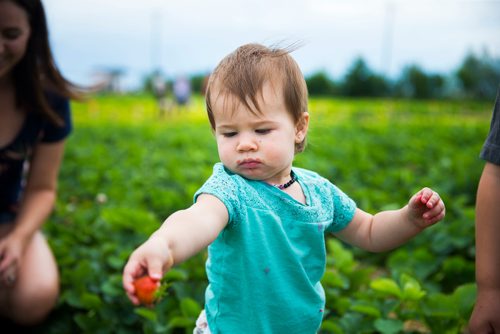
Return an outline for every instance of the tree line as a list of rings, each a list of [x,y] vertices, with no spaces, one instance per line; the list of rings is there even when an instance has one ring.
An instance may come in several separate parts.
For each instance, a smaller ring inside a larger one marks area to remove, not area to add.
[[[408,65],[402,71],[399,77],[393,80],[373,71],[361,57],[355,59],[342,79],[337,81],[332,79],[325,71],[319,71],[305,78],[311,96],[379,97],[392,97],[422,99],[455,98],[482,99],[494,99],[500,84],[500,59],[491,58],[486,52],[480,56],[470,52],[462,62],[458,69],[447,75],[436,73],[427,73],[417,64]]]
[[[500,84],[500,58],[491,57],[486,51],[480,55],[470,52],[464,59],[457,69],[448,74],[434,73],[427,73],[419,64],[412,64],[404,67],[397,79],[391,79],[372,70],[363,58],[359,57],[354,60],[343,77],[336,80],[332,78],[326,70],[320,70],[305,77],[310,96],[337,97],[387,97],[421,99],[471,99],[490,100],[494,99]],[[194,92],[203,92],[206,83],[207,73],[191,75],[190,80]],[[144,81],[144,89],[147,91],[151,90],[151,76]]]

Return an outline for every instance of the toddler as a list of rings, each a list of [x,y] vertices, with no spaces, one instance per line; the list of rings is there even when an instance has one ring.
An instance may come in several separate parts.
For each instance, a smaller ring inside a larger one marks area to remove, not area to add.
[[[426,187],[414,195],[406,206],[398,210],[382,212],[372,215],[357,208],[355,202],[329,181],[314,172],[293,166],[294,155],[304,149],[309,120],[306,83],[297,64],[287,50],[269,48],[256,44],[248,44],[240,47],[221,61],[209,79],[206,95],[208,117],[216,139],[220,161],[214,166],[212,175],[194,196],[194,205],[171,215],[149,239],[132,253],[124,269],[123,284],[128,296],[134,304],[139,303],[132,283],[135,278],[147,274],[157,280],[173,266],[193,256],[208,246],[206,269],[209,284],[206,290],[205,309],[198,320],[194,333],[316,333],[320,328],[325,305],[325,295],[320,281],[324,273],[326,260],[325,233],[330,233],[350,244],[374,252],[390,250],[401,245],[427,227],[441,220],[445,215],[445,206],[437,193]]]

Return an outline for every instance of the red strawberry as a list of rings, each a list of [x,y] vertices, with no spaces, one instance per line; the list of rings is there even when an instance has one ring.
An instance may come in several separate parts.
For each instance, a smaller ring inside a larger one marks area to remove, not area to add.
[[[153,279],[147,275],[141,277],[137,279],[133,282],[135,288],[136,294],[141,304],[146,305],[152,305],[155,300],[155,293],[159,287],[158,280]]]

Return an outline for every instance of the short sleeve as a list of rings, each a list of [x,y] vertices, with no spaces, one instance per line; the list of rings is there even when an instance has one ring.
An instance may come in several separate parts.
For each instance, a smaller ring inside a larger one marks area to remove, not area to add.
[[[69,100],[60,96],[53,94],[47,94],[46,96],[49,104],[51,107],[57,114],[63,122],[62,126],[47,122],[43,130],[43,134],[40,142],[48,143],[52,143],[57,142],[67,137],[71,133],[72,129],[72,124]]]
[[[226,170],[221,163],[214,164],[214,166],[212,175],[194,195],[194,201],[195,203],[199,195],[204,194],[209,194],[214,196],[221,200],[228,210],[229,218],[229,226],[236,221],[238,221],[237,216],[239,211],[238,183],[238,179],[240,176],[231,173]]]
[[[496,99],[493,111],[490,127],[489,133],[482,148],[480,155],[481,158],[487,161],[495,164],[500,165],[500,88],[499,90]]]
[[[354,216],[356,209],[356,203],[341,190],[336,186],[332,184],[333,208],[334,211],[333,216],[332,224],[327,227],[327,231],[335,233],[340,231],[346,227],[352,220]]]

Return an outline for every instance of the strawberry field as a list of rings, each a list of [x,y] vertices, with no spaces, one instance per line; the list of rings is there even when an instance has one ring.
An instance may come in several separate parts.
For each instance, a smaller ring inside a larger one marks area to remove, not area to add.
[[[475,300],[474,269],[474,206],[476,189],[483,163],[477,156],[488,130],[493,102],[312,99],[310,103],[311,124],[306,151],[296,157],[296,166],[315,170],[335,183],[355,200],[360,208],[372,213],[405,205],[412,194],[426,185],[439,191],[447,206],[447,216],[443,222],[430,228],[403,247],[388,253],[372,254],[350,247],[328,236],[328,265],[323,281],[327,297],[322,333],[462,333]],[[166,279],[170,284],[165,297],[154,308],[134,307],[127,299],[121,285],[121,270],[131,251],[147,238],[170,213],[190,205],[194,193],[209,175],[218,157],[201,98],[195,98],[190,105],[160,119],[153,100],[146,96],[99,96],[73,105],[75,130],[67,143],[65,159],[60,175],[58,202],[54,213],[44,229],[60,266],[62,290],[56,309],[37,332],[47,333],[192,333],[194,322],[203,306],[203,295],[206,282],[203,253],[168,272]]]

